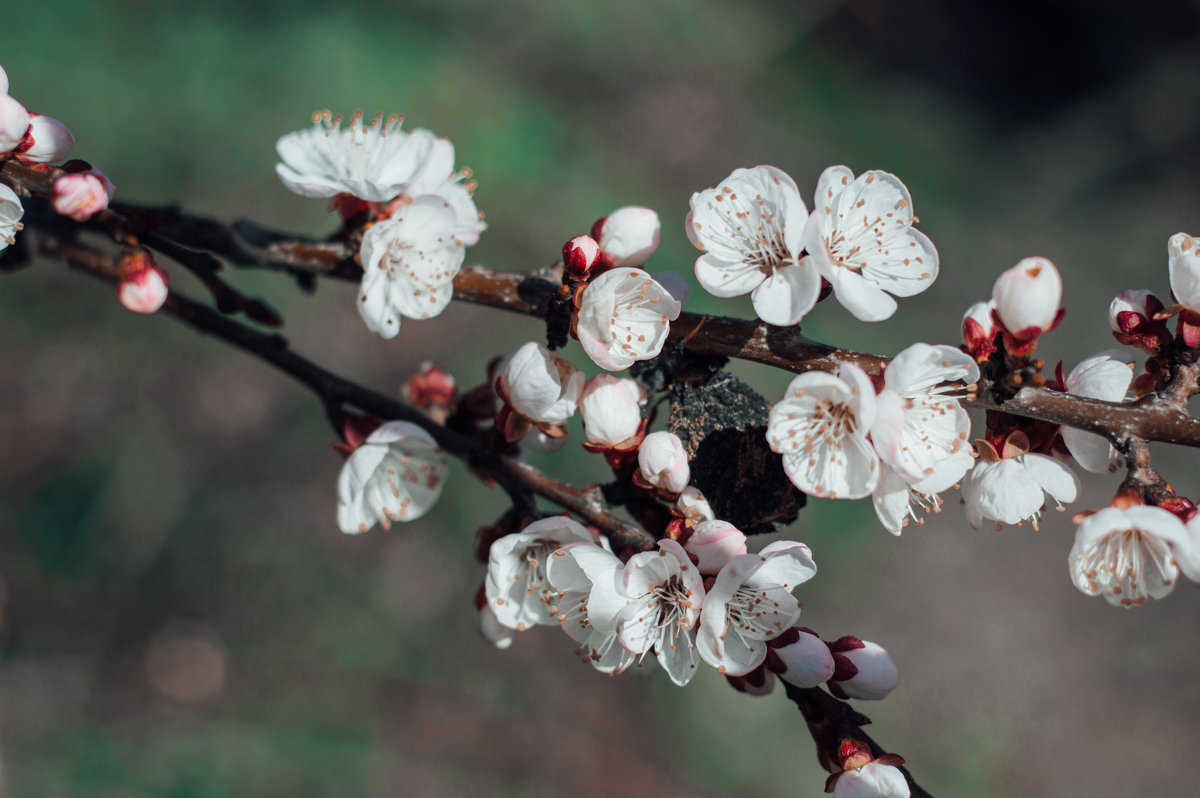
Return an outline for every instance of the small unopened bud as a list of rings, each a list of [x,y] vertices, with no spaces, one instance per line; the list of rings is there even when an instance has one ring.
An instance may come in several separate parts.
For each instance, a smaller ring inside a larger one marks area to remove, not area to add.
[[[121,259],[122,278],[118,286],[118,293],[121,303],[129,310],[137,313],[148,314],[156,312],[164,303],[168,294],[168,277],[155,263],[149,252],[138,249],[128,251]]]
[[[30,115],[29,127],[21,143],[16,150],[23,160],[47,163],[63,160],[68,156],[75,143],[75,138],[63,123],[49,116],[34,113]]]
[[[834,656],[835,671],[830,682],[830,690],[836,697],[869,700],[878,700],[884,698],[898,685],[899,677],[898,670],[885,650],[877,644],[850,636],[845,636],[828,645]]]
[[[994,284],[992,296],[997,315],[1009,334],[1023,340],[1034,338],[1053,327],[1058,317],[1062,295],[1062,283],[1060,274],[1052,262],[1043,257],[1031,257],[1023,260],[1000,275]]]
[[[667,494],[678,494],[686,488],[690,479],[690,470],[687,458],[680,439],[673,432],[659,431],[647,435],[639,448],[638,454],[639,474],[646,483]]]
[[[734,557],[747,553],[746,536],[734,525],[720,519],[699,523],[684,545],[685,551],[696,557],[699,570],[704,574],[717,574],[725,564]]]
[[[811,631],[802,627],[793,627],[769,642],[768,665],[785,681],[802,688],[816,687],[832,678],[835,672],[834,657],[827,644]]]
[[[1121,292],[1112,300],[1109,310],[1109,322],[1115,339],[1122,344],[1136,347],[1152,355],[1165,350],[1171,343],[1172,338],[1165,319],[1156,317],[1164,308],[1162,302],[1149,290],[1126,290]]]
[[[54,211],[81,223],[106,208],[115,191],[114,186],[104,173],[96,168],[83,172],[63,174],[54,181],[52,205]]]
[[[661,225],[657,213],[648,207],[627,206],[616,210],[596,222],[592,229],[592,236],[598,243],[605,267],[641,267],[660,245]]]
[[[455,401],[457,387],[454,377],[431,361],[424,361],[420,366],[420,372],[408,378],[402,389],[404,399],[415,406],[425,409],[433,405],[449,406]]]
[[[571,239],[563,246],[562,253],[564,265],[567,272],[576,277],[585,278],[600,259],[600,246],[590,235],[580,235]]]
[[[994,322],[992,314],[995,307],[994,302],[976,302],[965,312],[962,323],[962,335],[967,352],[979,363],[986,361],[995,350],[994,340],[998,331]]]
[[[30,121],[30,115],[20,103],[5,93],[0,93],[0,155],[14,150],[20,145],[29,127]]]

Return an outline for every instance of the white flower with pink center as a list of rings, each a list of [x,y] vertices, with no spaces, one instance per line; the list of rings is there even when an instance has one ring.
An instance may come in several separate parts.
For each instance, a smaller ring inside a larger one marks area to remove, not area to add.
[[[767,323],[781,326],[797,324],[814,306],[820,294],[820,276],[810,261],[801,257],[802,245],[801,238],[808,216],[808,210],[793,179],[786,173],[772,166],[761,165],[748,169],[737,169],[716,187],[693,194],[686,229],[689,239],[705,253],[696,260],[695,271],[698,281],[711,294],[724,298],[750,294],[756,314]]]
[[[0,182],[0,252],[15,242],[15,234],[23,228],[21,221],[24,209],[19,197],[11,188]]]
[[[379,522],[386,530],[394,521],[412,521],[424,515],[436,502],[442,491],[447,473],[447,462],[430,434],[415,424],[402,421],[390,421],[373,431],[350,455],[339,474],[337,522],[342,532],[350,534],[364,532]]]
[[[489,604],[500,625],[521,631],[536,625],[551,625],[557,622],[548,602],[554,594],[546,574],[548,560],[554,551],[568,543],[585,543],[596,546],[596,537],[581,524],[564,516],[555,516],[536,521],[526,526],[522,531],[499,538],[490,546],[485,592]]]
[[[767,438],[772,450],[783,455],[784,470],[794,485],[809,495],[828,498],[861,498],[871,493],[878,481],[880,470],[879,458],[868,437],[876,412],[876,394],[870,378],[858,367],[848,363],[842,366],[838,376],[816,371],[798,375],[789,385],[785,397],[772,408],[768,421]]]
[[[1124,400],[1133,378],[1132,359],[1127,351],[1119,349],[1111,349],[1082,361],[1070,372],[1065,381],[1065,387],[1070,394],[1112,402],[1120,402]],[[1121,459],[1113,446],[1101,436],[1072,427],[1062,425],[1060,429],[1064,443],[1076,460],[1085,470],[1095,473],[1103,473],[1115,470]]]
[[[596,364],[609,371],[624,370],[636,362],[658,357],[667,338],[671,321],[677,319],[682,305],[646,272],[636,268],[615,268],[601,274],[584,288],[578,300],[578,308],[575,320],[575,332],[586,353]]]
[[[1080,525],[1068,558],[1069,574],[1076,587],[1089,596],[1103,595],[1110,605],[1127,607],[1140,606],[1150,599],[1161,599],[1173,590],[1180,573],[1193,582],[1200,581],[1200,524],[1194,521],[1186,526],[1172,513],[1160,507],[1135,505],[1122,509],[1115,506],[1102,509],[1086,517]]]
[[[697,646],[702,659],[724,674],[740,676],[761,665],[768,655],[766,641],[776,638],[792,627],[799,618],[801,607],[792,594],[792,589],[816,575],[816,567],[806,544],[790,541],[778,541],[767,546],[758,554],[746,554],[734,557],[723,566],[705,596],[697,638]]]
[[[515,411],[531,421],[546,424],[558,424],[574,415],[587,377],[561,356],[537,342],[529,342],[516,351],[505,364],[498,379],[503,397]]]
[[[857,318],[864,321],[881,321],[892,316],[898,305],[891,295],[906,298],[924,291],[937,278],[939,266],[938,253],[929,238],[912,227],[915,219],[911,197],[905,185],[892,174],[874,169],[856,177],[846,166],[830,166],[819,177],[813,212],[803,231],[803,244],[820,275],[829,281],[839,302]]]
[[[453,295],[453,280],[461,268],[465,255],[464,242],[456,236],[456,214],[443,199],[435,195],[425,195],[401,206],[392,218],[382,220],[371,226],[363,237],[362,248],[363,278],[360,288],[359,311],[368,328],[385,338],[391,338],[398,334],[402,317],[425,319],[439,315],[448,305]]]

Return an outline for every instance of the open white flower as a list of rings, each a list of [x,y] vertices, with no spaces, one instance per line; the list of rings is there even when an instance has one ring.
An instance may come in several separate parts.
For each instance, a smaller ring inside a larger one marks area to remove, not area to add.
[[[338,480],[338,527],[345,533],[365,532],[378,522],[386,529],[394,521],[412,521],[422,516],[435,504],[441,493],[447,473],[446,461],[429,433],[412,423],[392,420],[382,425],[369,435],[350,455],[343,467]]]
[[[683,686],[694,676],[699,659],[695,645],[693,629],[696,625],[705,594],[702,577],[676,540],[659,540],[659,551],[636,553],[612,579],[594,577],[588,605],[589,617],[603,607],[603,616],[615,619],[615,628],[620,644],[632,654],[643,655],[652,650],[674,683]]]
[[[22,229],[23,206],[18,195],[7,185],[0,183],[0,252],[15,242],[15,233]]]
[[[979,370],[972,358],[954,347],[916,343],[895,355],[884,371],[884,388],[876,397],[876,416],[871,428],[871,437],[879,457],[917,491],[928,495],[942,492],[960,480],[975,460],[969,445],[970,417],[957,399],[945,394],[962,388],[952,383],[970,384],[979,380]]]
[[[576,318],[575,332],[586,353],[598,365],[607,370],[614,371],[628,368],[635,362],[654,358],[661,352],[669,331],[669,323],[678,317],[682,305],[642,269],[622,267],[609,270],[597,277],[583,289]]]
[[[538,342],[529,342],[516,351],[506,363],[500,376],[503,396],[515,411],[534,422],[553,424],[564,421],[574,415],[587,377],[557,353],[553,353]]]
[[[444,165],[445,148],[437,145],[437,139],[430,130],[418,129],[409,132],[401,129],[403,117],[392,116],[384,121],[382,113],[366,122],[361,112],[354,114],[344,128],[342,116],[334,117],[326,110],[313,115],[313,127],[285,135],[277,141],[276,149],[281,161],[275,168],[287,188],[305,197],[328,197],[345,192],[367,201],[386,202],[402,194],[413,194],[412,187],[421,179],[420,193],[427,193],[435,179],[430,167]],[[437,174],[436,181],[444,180],[449,174],[448,168],[445,174]]]
[[[772,408],[768,421],[767,438],[772,450],[782,454],[784,469],[793,484],[806,493],[819,497],[852,499],[865,497],[875,488],[880,472],[879,459],[868,437],[876,412],[875,392],[869,377],[858,367],[848,363],[842,366],[838,376],[816,371],[798,375],[789,385],[785,397]]]
[[[613,674],[624,671],[637,660],[637,655],[621,645],[617,631],[619,613],[626,606],[617,589],[617,581],[625,567],[616,556],[601,547],[585,543],[566,544],[552,553],[547,566],[547,575],[554,591],[550,599],[550,609],[566,633],[581,646],[576,652],[600,672]]]
[[[695,274],[703,288],[716,296],[726,298],[750,293],[755,312],[765,322],[776,325],[795,325],[813,308],[820,294],[820,277],[809,259],[801,259],[802,244],[801,239],[808,216],[808,210],[793,179],[786,173],[772,166],[761,165],[748,169],[737,169],[715,188],[693,193],[686,228],[689,239],[705,253],[695,261]]]
[[[802,543],[784,540],[770,544],[758,554],[744,554],[730,559],[720,571],[704,599],[697,639],[697,647],[702,658],[722,673],[735,676],[743,675],[762,664],[767,655],[766,641],[776,638],[796,623],[802,608],[792,595],[792,589],[816,575],[816,567],[808,547]]]
[[[1086,517],[1080,525],[1068,558],[1068,567],[1072,581],[1079,590],[1090,596],[1102,595],[1113,606],[1133,607],[1143,605],[1148,598],[1161,599],[1173,590],[1180,573],[1192,581],[1200,581],[1200,527],[1186,526],[1174,514],[1160,507],[1134,504],[1126,508],[1106,507]]]
[[[1079,485],[1078,479],[1069,468],[1050,457],[1034,453],[1014,454],[997,459],[994,449],[984,444],[985,448],[964,481],[962,489],[968,520],[974,528],[979,528],[985,518],[1008,524],[1017,524],[1030,519],[1036,529],[1045,500],[1044,494],[1048,494],[1058,503],[1074,501],[1078,495]]]
[[[362,243],[363,278],[360,289],[359,310],[369,329],[385,338],[391,338],[398,334],[401,318],[425,319],[440,315],[453,297],[453,281],[465,258],[464,244],[455,234],[455,213],[441,198],[427,194],[402,207],[393,218],[383,220],[368,228]]]
[[[864,321],[878,321],[891,317],[898,305],[891,295],[907,297],[923,292],[937,278],[939,261],[936,249],[924,234],[912,228],[915,219],[910,195],[905,185],[891,173],[875,170],[865,172],[856,179],[847,166],[830,166],[819,177],[813,212],[804,228],[803,243],[820,275],[830,282],[837,300],[857,318]]]
[[[557,622],[555,613],[551,612],[548,602],[553,595],[546,573],[548,559],[556,549],[570,543],[585,543],[595,546],[597,541],[590,531],[579,523],[564,516],[556,516],[536,521],[526,526],[522,531],[499,538],[490,546],[485,591],[488,602],[501,625],[521,631],[535,625],[551,625]]]
[[[1070,394],[1113,402],[1123,401],[1133,378],[1132,357],[1123,349],[1111,349],[1082,361],[1067,375],[1065,387]],[[1089,472],[1102,473],[1115,469],[1120,460],[1118,453],[1107,440],[1101,436],[1068,426],[1061,426],[1061,433],[1064,443],[1080,465]]]

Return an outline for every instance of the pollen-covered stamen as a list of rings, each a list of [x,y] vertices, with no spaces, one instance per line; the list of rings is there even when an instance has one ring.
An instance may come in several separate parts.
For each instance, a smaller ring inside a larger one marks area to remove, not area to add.
[[[677,575],[670,578],[664,583],[652,589],[646,597],[651,612],[657,613],[652,623],[653,628],[661,632],[660,642],[674,646],[667,639],[671,637],[678,639],[681,633],[688,631],[692,624],[689,613],[692,608],[692,591],[686,588],[681,577]]]
[[[734,634],[744,642],[750,640],[763,640],[778,635],[792,619],[792,612],[782,612],[783,605],[769,594],[774,590],[787,590],[779,586],[755,587],[743,584],[726,604],[727,620],[726,634]],[[794,599],[790,604],[795,605]]]
[[[525,578],[526,595],[540,594],[548,606],[555,595],[549,588],[549,584],[546,578],[545,566],[546,558],[562,544],[555,541],[539,540],[526,549],[522,556],[527,566],[523,569]],[[519,578],[518,574],[513,578]]]
[[[1138,529],[1132,529],[1108,535],[1101,544],[1084,553],[1081,558],[1081,571],[1093,592],[1108,592],[1120,597],[1119,602],[1127,606],[1145,603],[1149,586],[1139,582],[1139,577],[1157,578],[1163,587],[1174,586],[1176,576],[1169,547],[1156,536],[1144,533]],[[1153,568],[1147,573],[1147,564],[1152,564]]]
[[[814,419],[810,422],[806,436],[806,446],[812,446],[818,439],[826,445],[837,445],[843,437],[854,433],[857,428],[857,421],[853,411],[845,404],[827,400],[818,400],[815,406]]]

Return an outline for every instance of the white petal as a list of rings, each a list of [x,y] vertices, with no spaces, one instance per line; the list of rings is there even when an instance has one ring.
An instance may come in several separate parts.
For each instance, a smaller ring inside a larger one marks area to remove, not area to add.
[[[820,276],[807,258],[797,264],[789,264],[778,267],[771,276],[764,280],[753,290],[752,301],[756,314],[766,323],[781,326],[796,325],[815,305],[820,292]]]
[[[1068,467],[1048,456],[1037,454],[1026,454],[1022,458],[1026,473],[1047,493],[1059,502],[1073,502],[1077,497],[1079,489],[1079,480]]]

